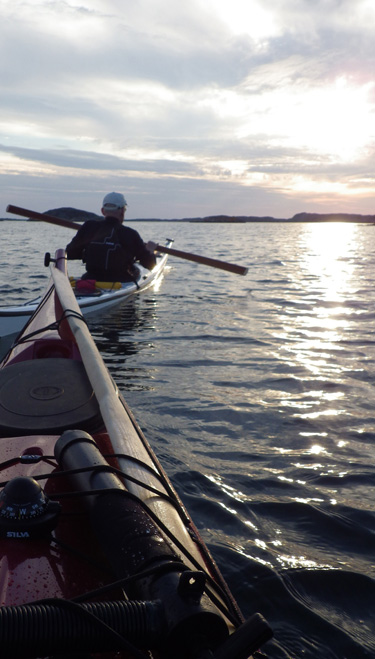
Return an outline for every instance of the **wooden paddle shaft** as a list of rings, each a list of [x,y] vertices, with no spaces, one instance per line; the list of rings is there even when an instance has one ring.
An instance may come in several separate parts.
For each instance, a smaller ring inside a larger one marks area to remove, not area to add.
[[[191,253],[178,250],[157,244],[155,248],[157,251],[201,264],[224,270],[241,275],[246,275],[249,269],[239,265],[238,265],[211,258],[198,255]]]
[[[128,490],[143,501],[164,523],[198,561],[203,561],[196,546],[181,521],[175,507],[163,497],[159,497],[142,486],[139,481],[150,485],[160,491],[167,493],[157,475],[157,469],[145,447],[140,440],[130,417],[121,403],[118,392],[86,324],[81,316],[81,312],[67,276],[52,264],[50,268],[58,299],[79,349],[87,375],[90,381],[97,400],[104,423],[111,440],[113,452],[119,454],[118,458],[124,472],[124,482]],[[139,480],[137,484],[127,479],[125,473]],[[124,453],[131,456],[129,461]],[[135,457],[135,461],[131,461],[131,457]]]
[[[195,254],[188,252],[177,250],[157,244],[154,248],[159,252],[168,254],[176,257],[230,272],[241,275],[247,275],[248,268],[216,259]],[[73,229],[79,229],[81,225],[77,223],[62,219],[46,214],[33,211],[12,205],[8,205],[6,211],[15,214],[33,219],[51,223]]]

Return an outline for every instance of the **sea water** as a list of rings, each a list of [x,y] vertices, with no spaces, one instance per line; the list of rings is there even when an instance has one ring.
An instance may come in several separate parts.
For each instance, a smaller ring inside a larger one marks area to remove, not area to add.
[[[167,270],[160,284],[116,309],[89,320],[89,327],[106,363],[210,549],[246,617],[257,611],[264,615],[274,629],[274,639],[263,648],[271,659],[366,659],[375,657],[375,487],[375,386],[375,225],[341,224],[217,224],[133,222],[142,237],[162,243],[167,236],[175,239],[175,248],[249,266],[245,277],[170,257]],[[71,230],[40,223],[2,221],[1,305],[22,302],[44,290],[49,270],[43,267],[44,252],[65,246],[72,236]],[[83,270],[79,262],[68,263],[71,275]]]

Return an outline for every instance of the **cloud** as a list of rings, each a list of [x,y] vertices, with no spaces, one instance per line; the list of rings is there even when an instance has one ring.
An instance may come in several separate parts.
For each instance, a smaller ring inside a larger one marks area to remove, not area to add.
[[[88,186],[113,188],[112,180],[136,190],[149,205],[149,213],[166,208],[161,199],[169,192],[168,216],[187,210],[194,217],[194,195],[185,203],[184,183],[206,197],[199,207],[214,206],[217,199],[236,207],[246,206],[249,195],[259,204],[273,205],[275,199],[298,212],[297,204],[327,205],[331,189],[333,203],[360,204],[368,213],[374,186],[370,163],[375,141],[373,117],[375,95],[372,27],[375,16],[375,6],[367,0],[358,0],[354,7],[350,0],[270,0],[266,6],[259,0],[194,0],[181,6],[170,0],[123,2],[112,0],[50,2],[45,0],[3,2],[0,11],[3,33],[0,45],[1,84],[0,147],[3,154],[0,175],[27,200],[36,181],[40,201],[44,190],[50,208],[57,205],[50,197],[65,196],[81,199],[80,207],[92,209]],[[258,208],[254,214],[270,214],[270,207]]]
[[[9,154],[22,161],[51,165],[57,168],[61,168],[91,170],[109,170],[136,171],[140,173],[145,172],[164,174],[188,175],[193,173],[197,176],[199,172],[193,164],[165,159],[151,160],[135,160],[127,159],[108,154],[95,153],[94,151],[79,151],[63,149],[59,150],[44,150],[30,149],[19,147],[8,147],[0,144],[0,152]]]

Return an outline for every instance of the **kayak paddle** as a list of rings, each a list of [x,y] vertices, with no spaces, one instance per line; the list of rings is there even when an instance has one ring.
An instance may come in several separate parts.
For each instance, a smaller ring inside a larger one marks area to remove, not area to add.
[[[155,244],[155,250],[162,253],[166,253],[176,257],[212,267],[224,270],[241,275],[247,275],[248,268],[216,259],[211,258],[198,255],[188,252],[172,249],[168,247],[157,244]],[[9,204],[6,209],[7,212],[15,214],[33,219],[42,221],[77,230],[81,227],[81,224],[67,220],[62,219],[48,214],[40,213]]]

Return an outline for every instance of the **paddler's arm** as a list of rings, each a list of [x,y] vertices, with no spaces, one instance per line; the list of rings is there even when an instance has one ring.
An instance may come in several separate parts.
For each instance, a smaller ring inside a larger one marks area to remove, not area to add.
[[[156,258],[152,247],[157,245],[151,241],[145,244],[142,240],[142,244],[139,247],[136,257],[141,265],[149,270],[151,270],[155,267],[156,263]]]

